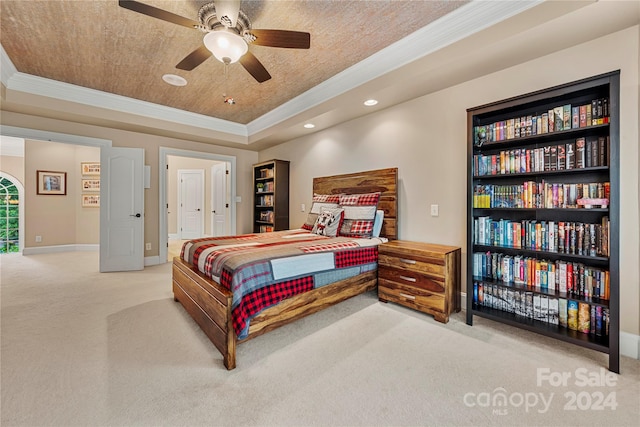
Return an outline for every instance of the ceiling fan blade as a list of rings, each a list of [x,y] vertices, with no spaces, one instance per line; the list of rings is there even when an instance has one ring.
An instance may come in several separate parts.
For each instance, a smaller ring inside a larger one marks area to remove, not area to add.
[[[211,56],[211,52],[203,45],[189,54],[181,61],[176,66],[176,68],[188,71],[192,70],[202,63]]]
[[[145,15],[176,24],[190,28],[196,28],[200,26],[199,22],[177,15],[167,11],[132,0],[119,0],[119,6]]]
[[[264,46],[284,48],[309,49],[310,45],[310,34],[306,32],[302,32],[285,30],[253,29],[249,32],[257,38],[252,43],[252,44]]]
[[[234,28],[236,25],[240,9],[240,0],[214,0],[216,16],[221,23],[227,27]]]
[[[239,61],[244,68],[260,83],[261,83],[272,78],[266,69],[262,64],[251,52],[247,52],[246,54],[241,57]]]

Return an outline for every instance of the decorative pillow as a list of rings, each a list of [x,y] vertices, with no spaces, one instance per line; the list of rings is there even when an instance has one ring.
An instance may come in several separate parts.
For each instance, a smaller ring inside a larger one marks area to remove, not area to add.
[[[305,223],[303,224],[301,228],[311,231],[313,228],[318,216],[321,212],[322,208],[332,209],[339,208],[339,201],[340,195],[330,195],[314,194],[313,198],[313,202]]]
[[[318,216],[312,230],[313,233],[330,237],[336,237],[343,220],[344,214],[344,209],[334,209],[322,208],[321,212]]]
[[[376,213],[373,226],[372,237],[379,237],[382,228],[384,216],[384,211],[382,210],[377,210]]]
[[[373,231],[373,226],[379,200],[380,192],[371,193],[348,195],[341,195],[339,200],[342,208],[344,208],[344,220],[339,232],[339,236],[371,238]]]

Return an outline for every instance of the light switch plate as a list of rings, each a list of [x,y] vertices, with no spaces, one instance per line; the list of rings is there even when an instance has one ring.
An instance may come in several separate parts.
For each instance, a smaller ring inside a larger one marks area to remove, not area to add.
[[[439,216],[439,205],[435,204],[432,204],[431,207],[431,216],[435,217]]]

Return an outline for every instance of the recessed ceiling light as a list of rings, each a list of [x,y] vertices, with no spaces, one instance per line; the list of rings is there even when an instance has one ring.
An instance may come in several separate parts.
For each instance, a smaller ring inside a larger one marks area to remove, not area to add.
[[[180,76],[172,74],[166,74],[162,76],[162,78],[166,83],[176,86],[185,86],[187,83],[186,79]]]
[[[377,100],[373,99],[368,99],[370,100],[366,100],[364,103],[365,106],[373,106],[377,104],[378,102]]]
[[[311,123],[308,123],[304,125],[304,128],[311,129],[315,127],[315,125]]]

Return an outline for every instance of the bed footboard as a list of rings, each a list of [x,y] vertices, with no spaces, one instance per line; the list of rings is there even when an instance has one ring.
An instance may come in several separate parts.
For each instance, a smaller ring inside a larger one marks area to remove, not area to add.
[[[174,299],[180,302],[191,316],[195,320],[222,355],[225,367],[229,370],[234,369],[236,365],[236,336],[233,329],[231,313],[232,296],[230,292],[192,268],[184,261],[176,256],[173,260],[173,285]]]
[[[238,342],[232,323],[231,311],[232,297],[231,293],[189,266],[186,262],[177,257],[173,261],[173,285],[174,299],[182,304],[185,309],[202,329],[222,355],[225,367],[230,370],[236,367],[236,345],[252,338],[333,305],[359,294],[375,289],[377,285],[377,271],[372,271],[319,288],[293,297],[263,311],[251,321],[247,339]]]

